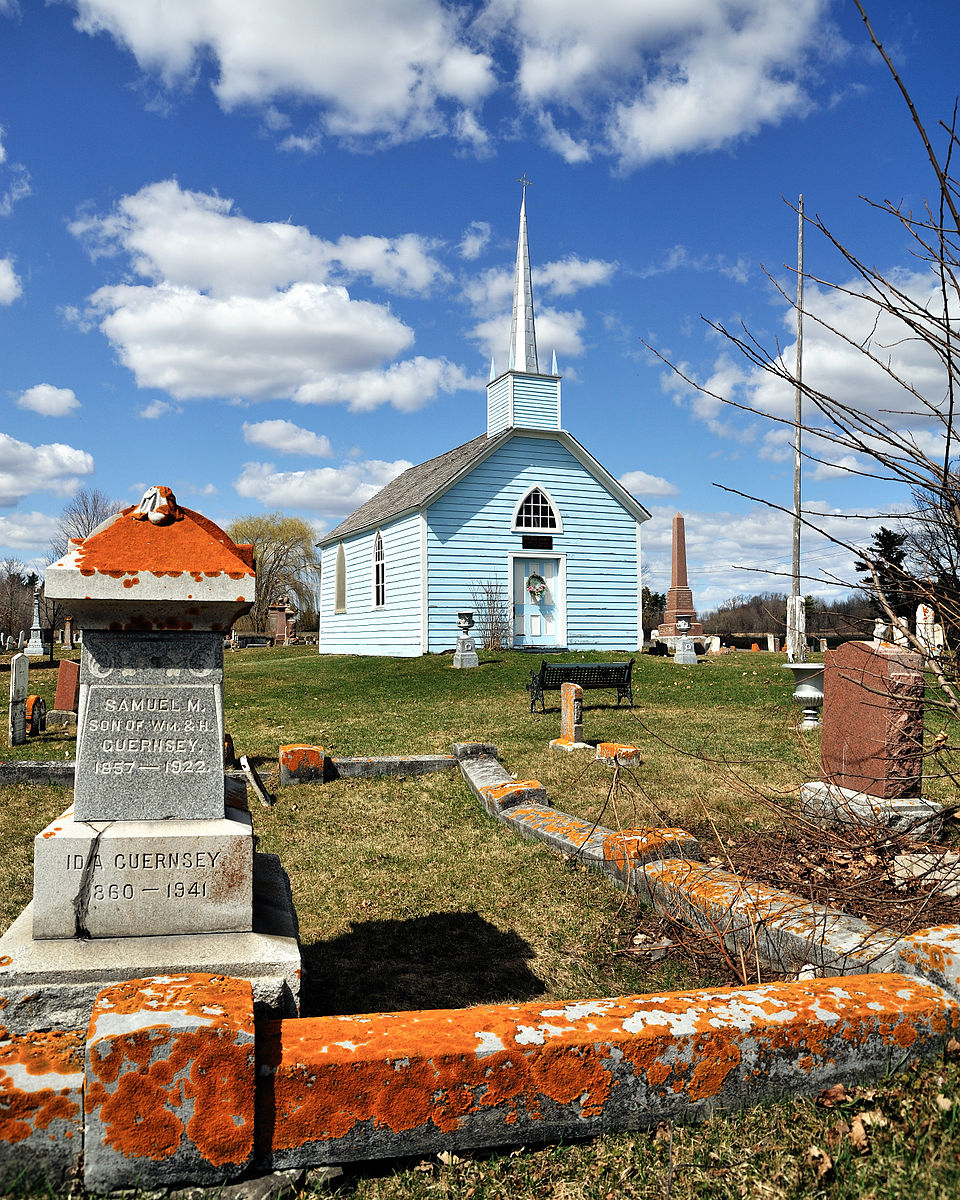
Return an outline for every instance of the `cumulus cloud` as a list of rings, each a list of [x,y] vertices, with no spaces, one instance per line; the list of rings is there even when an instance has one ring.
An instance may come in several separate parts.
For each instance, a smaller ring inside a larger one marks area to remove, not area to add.
[[[278,0],[267,7],[256,0],[171,0],[149,12],[121,0],[73,0],[79,28],[89,34],[106,32],[135,55],[143,70],[159,76],[168,87],[193,86],[205,61],[214,63],[213,88],[223,108],[258,107],[266,129],[282,134],[284,148],[314,152],[329,137],[387,143],[447,134],[475,152],[490,153],[492,136],[482,120],[482,105],[497,90],[509,94],[516,110],[535,125],[545,146],[571,164],[609,155],[625,170],[652,160],[728,145],[811,107],[809,87],[816,58],[838,52],[839,38],[828,20],[828,0],[678,0],[639,4],[634,0],[596,0],[588,5],[556,0],[490,0],[475,6],[443,4],[440,0],[371,0],[363,5],[319,5],[310,0]]]
[[[80,486],[80,477],[90,475],[94,469],[94,461],[91,455],[68,445],[57,443],[34,446],[0,432],[0,507],[11,507],[19,503],[25,496],[38,491],[47,491],[57,495],[70,495]]]
[[[485,51],[468,43],[464,12],[434,0],[368,0],[362,5],[317,4],[312,0],[277,0],[268,6],[257,0],[234,0],[228,7],[216,0],[171,0],[147,12],[122,0],[75,0],[77,27],[88,34],[107,32],[134,54],[143,70],[159,74],[168,86],[193,83],[202,59],[212,58],[218,71],[212,88],[224,110],[257,104],[276,114],[285,102],[316,105],[320,127],[325,135],[348,138],[372,136],[385,141],[401,141],[442,132],[483,101],[495,86],[493,63]]]
[[[141,387],[161,389],[178,400],[217,396],[259,399],[290,398],[303,403],[344,403],[361,410],[388,403],[405,412],[429,403],[440,390],[455,390],[465,382],[463,371],[444,360],[391,361],[411,346],[415,335],[386,305],[352,298],[341,280],[363,277],[375,285],[406,293],[426,291],[443,273],[428,241],[411,234],[396,238],[348,237],[326,243],[302,227],[275,222],[257,223],[235,213],[230,199],[183,190],[170,179],[123,198],[107,216],[83,216],[70,227],[96,257],[121,254],[144,281],[107,284],[89,297],[85,318],[97,322]],[[160,415],[155,402],[142,415]],[[412,383],[424,390],[411,395]]]
[[[242,426],[243,438],[246,443],[260,445],[281,453],[291,453],[325,458],[333,456],[333,448],[328,438],[300,427],[288,420],[274,419],[255,423],[244,422]]]
[[[758,504],[741,511],[684,511],[688,574],[698,612],[707,612],[735,595],[789,591],[792,566],[792,515]],[[802,550],[803,592],[833,599],[856,585],[852,553],[811,528],[804,528]],[[665,592],[670,583],[673,507],[657,506],[642,531],[646,585]],[[822,503],[804,505],[822,533],[854,546],[867,544],[885,518],[879,515],[852,522],[841,510]]]
[[[149,420],[155,420],[173,410],[173,406],[161,399],[154,399],[140,410],[138,415],[142,418]]]
[[[465,230],[459,246],[459,252],[464,259],[472,260],[478,257],[488,245],[491,234],[491,228],[488,222],[474,221]]]
[[[303,404],[346,403],[352,411],[369,411],[387,402],[400,411],[412,412],[421,408],[439,392],[451,393],[466,388],[477,389],[483,381],[469,376],[458,366],[444,359],[432,359],[416,356],[409,360],[393,364],[385,371],[369,371],[338,375],[330,374],[312,383],[305,384],[291,395],[294,401]]]
[[[0,547],[13,550],[36,551],[46,547],[58,532],[59,523],[57,519],[37,511],[13,513],[9,516],[0,515]]]
[[[8,305],[14,302],[22,293],[22,285],[15,272],[12,258],[0,258],[0,304]]]
[[[619,480],[622,486],[642,500],[646,497],[659,496],[667,496],[677,494],[677,487],[664,478],[656,476],[642,470],[637,470],[624,473]]]
[[[60,388],[47,384],[38,384],[26,390],[15,400],[19,407],[42,415],[60,417],[71,415],[73,410],[79,408],[80,404],[72,390],[68,388]]]
[[[243,295],[264,296],[298,282],[345,283],[363,277],[379,287],[403,294],[423,294],[445,273],[433,253],[437,243],[411,233],[392,238],[374,236],[342,237],[334,242],[314,236],[305,227],[283,222],[256,222],[235,211],[231,198],[182,189],[175,179],[155,182],[120,200],[107,216],[84,214],[70,224],[70,231],[84,242],[93,257],[127,254],[136,273],[150,281],[206,291],[218,296]]]
[[[31,192],[29,175],[23,164],[9,161],[3,141],[5,134],[4,128],[0,125],[0,216],[9,216],[15,204]],[[0,2],[0,14],[5,10]]]
[[[240,496],[259,500],[266,508],[292,508],[308,510],[329,518],[342,518],[365,502],[384,486],[412,465],[409,461],[366,460],[346,464],[340,468],[328,467],[279,473],[271,462],[247,462],[233,485]]]
[[[945,424],[937,414],[945,408],[945,381],[941,362],[921,338],[908,334],[905,326],[887,314],[878,315],[877,308],[859,295],[860,281],[849,280],[838,290],[806,285],[803,368],[804,383],[864,415],[866,419],[888,425],[906,445],[912,443],[935,460],[943,456]],[[756,441],[758,458],[784,463],[792,456],[794,389],[790,382],[752,365],[726,348],[717,356],[703,383],[715,396],[700,394],[672,375],[663,377],[663,386],[719,436]],[[804,434],[805,471],[813,480],[826,479],[870,468],[867,456],[813,432]],[[887,273],[901,293],[935,316],[939,303],[937,282],[928,272],[893,269]],[[780,356],[787,369],[793,370],[796,356],[795,321],[793,310],[785,306]],[[813,430],[833,431],[831,425],[810,400],[804,402],[804,423]],[[763,423],[721,403],[717,395],[777,419],[777,423]],[[893,374],[905,379],[924,400],[917,400],[896,382]],[[887,371],[858,348],[866,348],[891,370]]]

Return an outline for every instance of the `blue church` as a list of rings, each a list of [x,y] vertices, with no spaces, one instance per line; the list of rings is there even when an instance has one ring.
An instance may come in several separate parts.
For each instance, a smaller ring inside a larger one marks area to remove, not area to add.
[[[511,643],[516,648],[615,650],[641,648],[641,525],[651,514],[561,425],[561,381],[554,356],[551,373],[539,371],[524,198],[521,209],[508,369],[487,383],[487,430],[464,444],[404,472],[343,521],[321,541],[320,653],[414,656],[451,649],[457,639],[457,611],[476,608],[473,593],[487,582],[499,583],[508,607]]]

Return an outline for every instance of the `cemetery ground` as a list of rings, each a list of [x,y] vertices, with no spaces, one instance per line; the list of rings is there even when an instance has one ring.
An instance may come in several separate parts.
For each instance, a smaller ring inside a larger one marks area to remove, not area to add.
[[[781,655],[734,653],[684,669],[663,658],[639,656],[634,667],[634,708],[617,707],[612,692],[584,693],[584,736],[638,745],[643,762],[616,775],[588,754],[551,752],[548,742],[559,733],[559,694],[547,693],[547,714],[531,714],[525,686],[535,655],[482,651],[479,669],[455,671],[448,655],[405,660],[318,656],[310,646],[225,654],[225,724],[238,752],[249,755],[279,799],[271,810],[252,804],[261,849],[279,854],[291,878],[305,952],[304,1016],[639,993],[756,981],[756,964],[733,961],[613,888],[606,878],[522,839],[485,814],[455,771],[421,777],[348,780],[280,788],[273,772],[281,743],[314,743],[334,757],[445,753],[454,741],[493,741],[507,770],[542,782],[557,809],[605,826],[678,825],[697,833],[706,855],[756,878],[901,929],[960,921],[960,902],[892,889],[888,847],[814,831],[791,814],[794,788],[818,775],[818,735],[794,732],[797,714]],[[960,1188],[960,1045],[944,1059],[846,1092],[712,1117],[705,1125],[602,1137],[585,1143],[351,1168],[330,1189],[361,1200],[446,1196],[468,1200],[650,1196],[933,1196]],[[7,926],[32,895],[32,836],[67,805],[65,789],[18,783],[3,786],[0,920]],[[957,763],[949,750],[931,750],[945,722],[930,712],[926,796],[953,803]],[[55,760],[74,757],[73,736],[52,730],[0,757]],[[52,705],[57,671],[34,662],[29,687]],[[957,843],[959,825],[948,821],[943,843]],[[947,746],[960,742],[948,725]]]

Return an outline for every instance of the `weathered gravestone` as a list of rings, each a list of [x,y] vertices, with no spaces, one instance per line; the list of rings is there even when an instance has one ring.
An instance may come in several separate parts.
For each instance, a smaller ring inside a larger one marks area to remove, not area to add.
[[[8,744],[12,747],[26,742],[26,704],[29,682],[29,659],[24,653],[17,653],[11,660],[10,666]]]
[[[77,720],[80,668],[79,663],[69,659],[63,659],[59,664],[54,706],[47,714],[47,723],[53,727],[75,726]]]
[[[826,654],[822,751],[822,778],[828,783],[881,798],[919,797],[922,773],[924,677],[920,655],[886,644],[851,641]]]
[[[30,657],[43,657],[46,653],[40,622],[39,606],[40,602],[40,589],[38,586],[34,592],[33,617],[29,640],[24,649],[25,653]]]
[[[576,684],[566,682],[561,685],[561,728],[560,737],[549,742],[552,748],[570,751],[577,749],[593,749],[583,741],[583,700],[583,688]]]
[[[123,510],[47,569],[46,595],[65,601],[83,631],[74,804],[34,839],[34,903],[0,940],[0,995],[6,1016],[28,1003],[28,984],[54,1014],[45,1018],[61,1028],[82,1018],[82,1007],[111,978],[209,969],[251,979],[260,1001],[274,1011],[291,1008],[298,993],[299,955],[288,885],[270,856],[256,855],[260,876],[272,875],[273,928],[254,932],[255,859],[250,814],[226,807],[223,765],[222,642],[232,622],[252,606],[255,584],[251,546],[238,546],[201,515],[179,506],[168,488],[151,488],[138,506]]]

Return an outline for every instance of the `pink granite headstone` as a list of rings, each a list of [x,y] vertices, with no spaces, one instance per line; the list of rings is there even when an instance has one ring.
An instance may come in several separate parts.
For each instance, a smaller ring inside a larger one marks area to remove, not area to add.
[[[828,783],[881,798],[919,797],[922,778],[924,675],[920,656],[887,643],[852,641],[825,655],[825,674],[822,749],[822,778]]]

